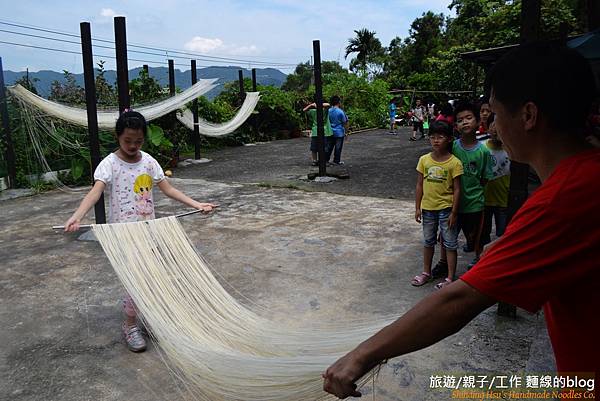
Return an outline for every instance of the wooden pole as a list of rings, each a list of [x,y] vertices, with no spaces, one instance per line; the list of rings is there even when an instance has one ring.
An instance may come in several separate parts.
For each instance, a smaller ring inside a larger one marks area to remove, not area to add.
[[[239,94],[239,96],[240,106],[243,102],[245,97],[245,93],[243,75],[243,71],[238,69]]]
[[[179,160],[180,142],[175,134],[176,126],[176,111],[169,114],[168,123],[170,130],[171,136],[171,140],[174,145],[173,152],[173,158],[171,162],[171,166],[174,167],[176,166]],[[170,96],[175,96],[176,89],[175,86],[174,60],[170,59],[168,61],[168,68],[169,90]]]
[[[198,123],[198,102],[196,98],[192,101],[192,105],[193,123],[194,123],[193,130],[193,138],[195,153],[195,159],[197,160],[201,158],[200,147],[200,137]],[[192,85],[197,84],[197,73],[196,60],[191,60],[191,81]]]
[[[541,0],[528,0],[521,2],[521,17],[520,40],[521,43],[527,43],[539,40],[540,32],[541,10]]]
[[[114,18],[115,42],[116,60],[119,112],[122,113],[126,109],[130,107],[129,84],[128,73],[127,48],[126,39],[126,24],[125,17],[120,16]]]
[[[8,187],[13,189],[16,185],[16,160],[15,156],[11,130],[10,129],[8,109],[2,63],[2,59],[0,56],[0,112],[6,145],[6,149],[5,156],[7,164],[8,180]]]
[[[590,32],[599,28],[600,28],[600,2],[597,0],[587,0],[587,12],[588,20],[587,22],[588,32]]]
[[[314,64],[315,96],[317,124],[317,140],[318,146],[319,168],[319,176],[326,176],[325,146],[323,106],[322,81],[321,70],[320,44],[320,40],[313,40],[313,46]]]
[[[259,134],[258,121],[257,116],[253,114],[250,118],[250,121],[255,138],[259,138]],[[252,80],[252,91],[255,92],[257,91],[257,80],[256,69],[252,68],[251,72]]]
[[[100,162],[100,145],[98,133],[97,110],[97,105],[92,48],[92,44],[90,23],[86,22],[82,22],[80,26],[83,66],[86,103],[88,126],[88,132],[92,170],[92,176]],[[94,207],[96,224],[102,224],[106,223],[104,196],[102,194]],[[92,185],[94,184],[92,178]]]
[[[175,86],[174,65],[174,60],[170,59],[168,61],[168,68],[169,88],[169,92],[171,96],[175,96]]]

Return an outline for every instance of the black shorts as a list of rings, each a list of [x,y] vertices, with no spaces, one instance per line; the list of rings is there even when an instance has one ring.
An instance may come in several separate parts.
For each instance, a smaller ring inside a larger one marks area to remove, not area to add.
[[[459,213],[457,222],[459,231],[463,230],[462,231],[466,238],[469,247],[474,247],[475,243],[479,241],[481,235],[483,220],[484,213],[482,209],[482,211],[469,213]]]
[[[414,121],[413,124],[413,130],[414,132],[419,131],[423,134],[424,134],[423,122],[421,121]]]

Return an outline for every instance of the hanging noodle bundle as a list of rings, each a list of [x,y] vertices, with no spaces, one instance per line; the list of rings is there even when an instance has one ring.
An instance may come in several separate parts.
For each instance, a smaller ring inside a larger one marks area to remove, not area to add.
[[[355,323],[351,330],[314,325],[297,328],[268,319],[252,311],[240,303],[225,290],[212,274],[207,263],[196,251],[176,218],[172,217],[136,223],[94,225],[93,230],[118,276],[131,295],[165,355],[168,364],[186,385],[186,389],[193,397],[210,400],[240,400],[248,401],[281,400],[319,400],[328,398],[322,389],[321,373],[333,362],[383,326],[390,323],[391,318],[377,324]],[[364,377],[361,384],[370,378]]]
[[[197,124],[200,134],[213,137],[223,136],[233,132],[243,124],[253,112],[260,99],[259,92],[247,92],[244,101],[242,105],[234,117],[230,120],[224,123],[211,123],[200,118]],[[176,114],[179,121],[191,130],[194,130],[194,125],[192,112],[188,110]]]
[[[76,125],[87,127],[87,113],[86,109],[68,106],[45,99],[29,91],[20,85],[16,85],[8,88],[11,94],[21,101],[35,106],[50,116],[69,122]],[[153,104],[137,108],[136,111],[140,112],[145,117],[148,122],[165,115],[182,107],[187,103],[208,92],[216,86],[214,83],[217,79],[208,79],[206,80],[201,80],[186,90],[174,96]],[[99,111],[97,114],[99,129],[110,130],[114,130],[116,122],[119,116],[119,111]]]

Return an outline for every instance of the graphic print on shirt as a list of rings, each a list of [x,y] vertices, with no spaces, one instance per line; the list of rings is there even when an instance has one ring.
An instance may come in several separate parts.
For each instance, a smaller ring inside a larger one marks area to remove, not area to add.
[[[146,220],[150,218],[153,213],[154,208],[153,206],[151,194],[152,194],[153,181],[151,176],[147,174],[140,174],[135,180],[133,190],[135,194],[135,211],[136,215],[140,216],[140,220]]]
[[[492,172],[494,179],[508,174],[510,173],[510,159],[504,155],[502,157],[498,157],[498,152],[491,152]]]
[[[429,167],[427,173],[424,178],[429,182],[444,182],[447,180],[448,176],[448,171],[443,168],[439,166],[433,166]]]
[[[476,161],[469,161],[465,169],[464,169],[466,174],[467,172],[469,175],[476,176],[478,172],[478,165]]]

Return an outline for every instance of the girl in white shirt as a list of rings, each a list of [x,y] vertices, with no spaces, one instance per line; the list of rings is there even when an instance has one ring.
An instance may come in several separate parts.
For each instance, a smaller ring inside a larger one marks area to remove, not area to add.
[[[97,202],[108,185],[109,191],[109,223],[123,223],[151,219],[155,218],[152,191],[154,184],[167,196],[191,207],[207,212],[212,211],[217,205],[210,203],[199,203],[175,188],[166,180],[162,168],[154,158],[141,150],[147,131],[147,124],[142,114],[127,109],[116,122],[116,134],[119,145],[119,149],[102,160],[94,172],[94,184],[77,209],[65,224],[65,231],[78,231],[82,219]],[[137,323],[137,310],[131,297],[128,293],[123,300],[123,306],[125,317],[122,328],[128,347],[131,351],[138,352],[146,350],[146,342]]]

